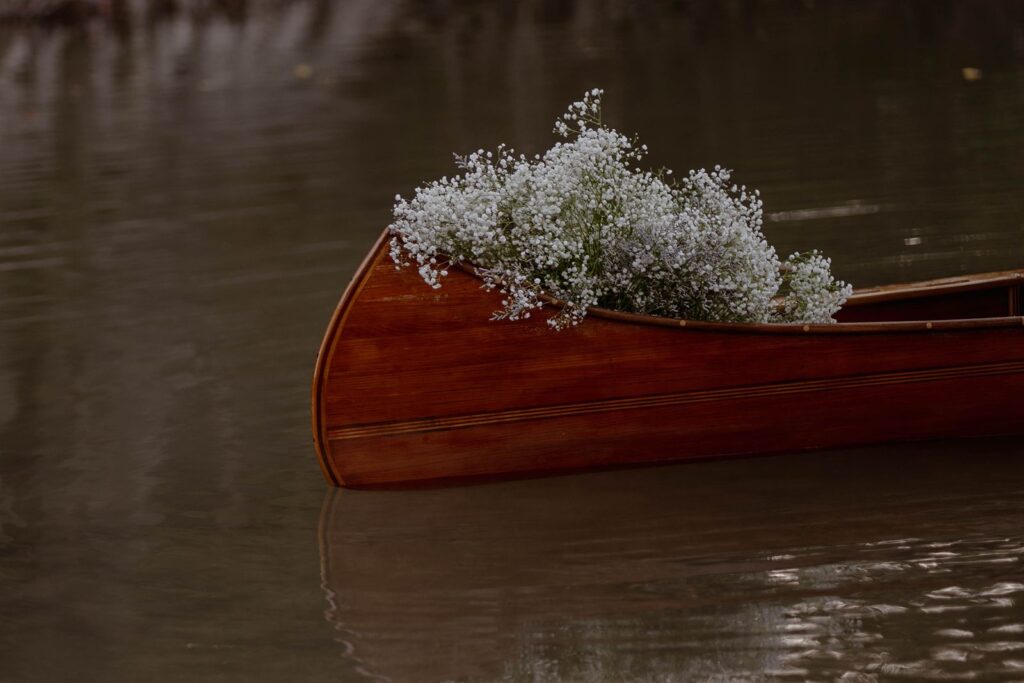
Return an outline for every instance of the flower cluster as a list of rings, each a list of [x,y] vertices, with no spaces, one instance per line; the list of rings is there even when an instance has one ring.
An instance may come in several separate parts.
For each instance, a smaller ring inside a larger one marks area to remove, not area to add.
[[[762,205],[758,192],[733,184],[727,169],[695,170],[676,181],[669,170],[653,172],[638,168],[647,148],[601,123],[601,90],[594,89],[570,107],[554,127],[561,140],[544,154],[529,158],[501,145],[493,152],[478,151],[456,159],[462,174],[419,187],[410,201],[396,196],[390,253],[398,267],[413,263],[426,283],[437,288],[453,263],[472,263],[488,288],[500,290],[504,297],[495,318],[522,319],[541,305],[544,293],[565,302],[549,323],[558,329],[580,323],[591,306],[670,317],[728,322],[828,322],[850,294],[850,288],[830,274],[830,262],[816,252],[794,255],[783,263],[762,235]]]

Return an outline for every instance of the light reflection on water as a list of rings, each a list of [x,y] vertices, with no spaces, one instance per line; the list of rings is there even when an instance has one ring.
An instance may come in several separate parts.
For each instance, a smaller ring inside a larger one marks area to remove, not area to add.
[[[506,141],[531,153],[551,141],[550,121],[583,88],[604,86],[610,119],[651,146],[653,164],[685,168],[724,162],[764,194],[770,236],[783,251],[819,246],[833,257],[838,274],[860,285],[1024,266],[1024,23],[1018,3],[890,4],[660,3],[491,3],[317,2],[253,2],[245,20],[185,13],[115,31],[101,22],[77,30],[0,26],[0,667],[14,680],[66,680],[69,660],[95,680],[223,679],[332,680],[389,674],[393,679],[643,677],[736,675],[764,670],[916,677],[937,673],[1008,677],[1023,658],[1016,636],[1021,512],[1019,448],[1012,443],[945,444],[713,465],[417,494],[338,494],[322,515],[329,625],[324,623],[315,531],[325,489],[309,443],[308,382],[320,335],[345,283],[387,219],[392,196],[452,170],[450,153]],[[980,81],[961,78],[967,65],[981,69]]]
[[[1024,657],[1024,531],[1024,468],[1017,445],[1009,441],[979,441],[957,450],[925,445],[716,463],[437,491],[392,493],[330,492],[321,519],[321,549],[327,613],[349,658],[368,676],[384,680],[441,680],[458,671],[460,680],[834,680],[1013,679]]]

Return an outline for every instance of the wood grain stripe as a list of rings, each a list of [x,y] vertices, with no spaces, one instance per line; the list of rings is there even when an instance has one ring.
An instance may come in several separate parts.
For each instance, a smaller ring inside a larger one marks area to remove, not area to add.
[[[614,399],[439,418],[432,418],[329,429],[328,436],[332,441],[466,428],[476,426],[578,415],[744,398],[755,398],[883,385],[928,382],[958,378],[1024,373],[1024,360],[978,365],[877,374],[697,391],[619,399]]]

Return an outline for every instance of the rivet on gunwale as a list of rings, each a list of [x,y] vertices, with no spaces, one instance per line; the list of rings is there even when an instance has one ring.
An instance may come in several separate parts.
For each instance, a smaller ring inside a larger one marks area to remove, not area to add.
[[[805,324],[804,326],[803,324],[803,331],[805,332],[809,332],[810,330],[810,326]]]
[[[686,322],[685,320],[681,320],[680,319],[679,324],[681,327],[685,327],[686,326]]]
[[[928,329],[932,329],[933,325],[933,323],[931,322],[927,322],[926,324],[926,328]]]

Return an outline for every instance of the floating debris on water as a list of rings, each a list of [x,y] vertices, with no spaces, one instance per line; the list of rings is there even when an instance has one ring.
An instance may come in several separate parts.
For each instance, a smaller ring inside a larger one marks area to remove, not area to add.
[[[973,82],[981,79],[983,75],[981,69],[974,67],[962,67],[961,72],[964,81]]]

